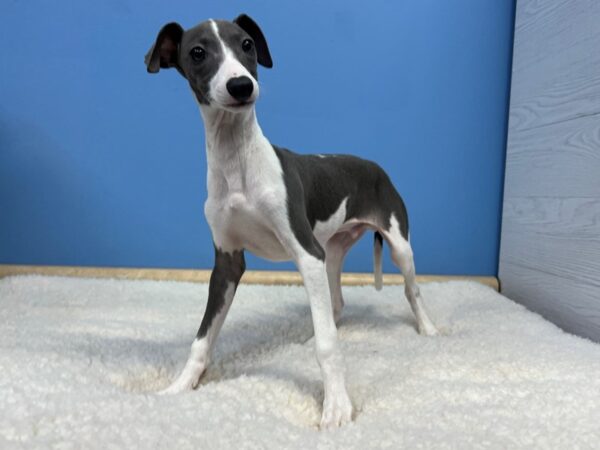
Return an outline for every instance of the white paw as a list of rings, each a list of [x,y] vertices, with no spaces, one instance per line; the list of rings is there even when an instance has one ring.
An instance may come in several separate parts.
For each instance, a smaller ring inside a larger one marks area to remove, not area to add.
[[[418,330],[419,334],[427,336],[435,336],[439,334],[439,332],[435,325],[430,321],[429,320],[425,320],[425,321],[419,323],[418,326]]]
[[[353,408],[350,400],[346,392],[342,392],[335,396],[332,395],[326,396],[323,405],[323,412],[320,427],[322,430],[329,429],[334,429],[351,421]]]
[[[159,395],[170,395],[192,390],[196,388],[199,383],[202,374],[204,370],[202,368],[198,368],[194,370],[190,370],[187,366],[179,376],[179,377],[166,388],[158,392]]]

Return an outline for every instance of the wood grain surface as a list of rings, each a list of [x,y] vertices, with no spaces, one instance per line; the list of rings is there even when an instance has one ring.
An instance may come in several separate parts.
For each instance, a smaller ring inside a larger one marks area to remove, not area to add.
[[[566,330],[600,342],[600,2],[589,0],[518,0],[516,15],[513,66],[499,272],[502,292],[551,320]]]
[[[75,266],[42,266],[20,265],[0,265],[0,278],[9,276],[22,275],[42,275],[99,278],[134,279],[165,280],[170,281],[209,282],[211,270],[175,269],[132,268],[87,267]],[[246,284],[287,285],[302,285],[302,278],[298,272],[290,271],[249,271],[245,272],[241,282]],[[416,275],[419,283],[461,280],[475,281],[489,286],[498,291],[499,289],[497,277],[481,276],[434,275]],[[373,284],[373,273],[342,273],[342,284],[350,286],[368,285]],[[383,274],[383,281],[385,285],[395,285],[404,283],[404,278],[399,274]]]

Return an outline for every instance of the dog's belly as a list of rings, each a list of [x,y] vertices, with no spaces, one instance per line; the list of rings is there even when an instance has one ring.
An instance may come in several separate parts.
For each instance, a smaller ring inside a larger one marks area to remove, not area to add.
[[[243,247],[253,254],[262,258],[272,261],[286,261],[290,260],[290,257],[278,239],[272,231],[266,227],[254,226],[251,224],[246,223],[244,226],[244,230],[240,234],[243,240]]]
[[[236,192],[211,203],[219,205],[218,209],[208,206],[205,210],[214,233],[226,238],[230,245],[236,248],[242,248],[262,258],[273,261],[288,261],[292,259],[265,218],[263,209],[254,202],[251,196]],[[346,220],[346,197],[331,216],[323,221],[316,221],[312,231],[315,237],[324,249],[330,238],[339,233],[354,235],[362,234],[363,229],[370,227],[368,221],[355,219]]]

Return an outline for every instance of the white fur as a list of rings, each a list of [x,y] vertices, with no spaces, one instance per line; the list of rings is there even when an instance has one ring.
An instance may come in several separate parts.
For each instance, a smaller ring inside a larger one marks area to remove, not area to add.
[[[210,357],[210,349],[206,338],[194,340],[192,344],[190,354],[186,363],[183,369],[177,378],[166,388],[158,393],[160,394],[175,394],[196,388],[197,385],[202,375],[208,366]]]
[[[235,291],[235,285],[230,282],[224,295],[224,304],[222,309],[215,315],[206,335],[200,339],[196,338],[192,344],[190,354],[184,368],[175,381],[170,384],[167,388],[160,392],[160,394],[174,394],[196,388],[202,375],[210,362],[211,353],[215,343],[216,338],[224,321],[232,302]]]
[[[260,256],[273,260],[291,259],[295,261],[302,275],[311,305],[317,354],[324,382],[325,395],[321,425],[325,428],[336,426],[351,420],[352,406],[345,388],[343,362],[337,347],[337,334],[332,311],[328,281],[324,263],[311,255],[298,243],[291,229],[287,213],[287,199],[281,166],[270,144],[266,139],[256,121],[254,110],[231,117],[227,114],[203,105],[202,112],[206,125],[208,168],[208,199],[205,206],[205,211],[216,245],[224,250],[244,248]],[[321,238],[326,241],[342,224],[345,216],[345,199],[331,219],[318,225]]]
[[[368,220],[352,219],[345,222],[348,197],[344,198],[334,213],[326,220],[317,222],[313,230],[315,238],[326,250],[326,261],[322,261],[310,254],[296,239],[289,221],[287,205],[295,199],[288,199],[280,161],[258,124],[253,105],[241,109],[230,106],[234,100],[227,91],[226,84],[233,77],[246,76],[253,80],[254,88],[252,102],[259,96],[258,83],[237,59],[219,35],[218,25],[212,20],[211,25],[221,45],[225,59],[209,83],[211,103],[200,107],[205,126],[208,169],[207,181],[208,195],[205,205],[205,212],[216,247],[225,252],[244,249],[269,260],[294,260],[301,274],[310,303],[315,337],[316,352],[324,384],[324,398],[321,428],[335,427],[351,420],[353,408],[346,390],[343,358],[338,349],[335,320],[339,319],[343,305],[340,282],[341,270],[344,256],[353,243],[369,228],[375,228],[375,224]],[[416,317],[419,331],[425,334],[436,334],[437,330],[424,310],[415,277],[411,246],[401,235],[398,222],[392,214],[390,229],[383,232],[391,247],[394,260],[404,273],[406,281],[406,294]],[[205,338],[194,341],[187,364],[179,377],[165,392],[172,393],[195,387],[207,366],[214,341],[225,318],[236,287],[230,284],[226,294],[226,305],[216,317]]]
[[[222,107],[228,110],[233,111],[227,106],[237,102],[228,92],[226,86],[228,80],[235,77],[246,76],[252,80],[253,86],[253,91],[251,97],[247,100],[252,103],[258,98],[259,92],[259,87],[258,83],[250,73],[235,57],[231,50],[220,37],[218,26],[215,21],[210,21],[213,30],[221,46],[222,51],[224,55],[224,59],[215,75],[209,83],[209,90],[212,101],[217,103]]]
[[[216,247],[225,252],[243,249],[270,260],[294,260],[301,274],[310,302],[315,338],[316,352],[324,384],[324,398],[321,428],[335,427],[351,420],[353,407],[346,390],[343,358],[338,349],[335,320],[339,319],[343,305],[340,282],[343,259],[350,246],[369,228],[376,228],[369,220],[351,219],[345,223],[347,198],[343,199],[334,214],[326,220],[317,222],[313,230],[316,240],[326,249],[327,261],[321,261],[307,252],[297,240],[291,228],[287,212],[288,200],[280,161],[258,124],[253,106],[233,112],[227,105],[232,100],[225,86],[230,78],[244,75],[252,78],[255,87],[252,101],[258,97],[258,83],[238,61],[220,38],[217,24],[212,22],[213,29],[220,42],[225,59],[210,83],[212,103],[208,105],[200,104],[206,132],[206,150],[208,166],[207,182],[208,196],[205,205],[205,212]],[[180,376],[165,392],[171,393],[192,388],[196,386],[209,361],[211,349],[233,297],[233,289],[228,289],[226,306],[210,328],[206,339],[194,342],[188,362]],[[392,226],[385,236],[395,249],[396,260],[405,273],[408,298],[417,318],[419,331],[428,334],[436,334],[436,330],[423,308],[414,278],[410,245],[402,239],[396,218],[392,216]]]
[[[312,318],[315,335],[316,352],[324,383],[324,393],[323,412],[321,422],[321,428],[330,428],[338,426],[351,420],[353,408],[345,387],[345,370],[342,356],[338,349],[337,340],[337,331],[333,317],[325,264],[311,255],[305,254],[297,262],[310,302]]]
[[[392,212],[390,219],[391,226],[389,230],[381,232],[386,238],[391,248],[392,259],[402,272],[405,280],[405,294],[410,304],[417,321],[417,328],[421,334],[430,335],[438,335],[438,330],[431,320],[424,306],[418,285],[416,284],[415,271],[412,249],[410,243],[401,235],[399,223]]]
[[[313,229],[314,234],[319,243],[323,246],[339,229],[344,223],[347,210],[346,206],[349,197],[345,197],[341,202],[336,211],[325,221],[317,221]]]
[[[224,252],[246,249],[259,256],[272,260],[294,260],[302,275],[310,303],[315,335],[316,352],[324,383],[324,400],[321,427],[328,428],[338,426],[351,420],[352,405],[346,391],[343,360],[337,345],[337,332],[334,321],[325,263],[310,255],[299,243],[292,232],[287,212],[287,197],[281,165],[271,145],[258,125],[253,107],[233,112],[224,106],[229,102],[226,84],[230,77],[248,75],[255,84],[254,95],[258,95],[258,84],[234,57],[223,41],[219,37],[225,56],[224,62],[210,82],[212,103],[208,105],[199,104],[206,129],[206,148],[208,167],[207,183],[208,197],[205,204],[205,212],[216,246]],[[180,376],[166,392],[178,392],[196,384],[208,360],[212,344],[194,343],[188,363]],[[344,223],[346,198],[331,218],[317,225],[316,232],[324,243]],[[216,336],[219,327],[212,326],[210,332]],[[213,30],[219,36],[217,23],[212,22]],[[227,312],[224,307],[223,318]]]
[[[258,124],[253,110],[234,115],[205,106],[201,106],[206,128],[206,149],[208,165],[207,185],[208,195],[205,205],[205,212],[216,246],[226,251],[244,248],[264,258],[278,261],[291,259],[291,255],[280,242],[265,215],[278,211],[282,214],[286,214],[284,207],[286,195],[281,166],[270,144],[263,134]]]
[[[339,333],[349,377],[349,394],[358,410],[355,421],[340,432],[320,433],[316,430],[322,412],[322,387],[318,385],[319,369],[313,361],[312,325],[306,314],[306,291],[298,286],[240,285],[200,391],[186,395],[156,397],[152,392],[168,383],[186,356],[180,340],[197,325],[198,315],[206,303],[207,284],[160,281],[19,276],[0,279],[0,449],[204,449],[329,449],[360,450],[377,448],[434,450],[448,449],[595,449],[600,441],[600,345],[569,334],[484,285],[462,281],[426,283],[421,287],[430,308],[444,330],[444,337],[425,339],[405,324],[413,317],[408,303],[397,301],[403,294],[401,286],[388,286],[375,297],[371,286],[347,286],[347,318]]]
[[[205,203],[205,213],[216,245],[224,251],[229,251],[244,248],[264,258],[277,261],[290,259],[290,255],[278,240],[264,217],[266,211],[274,211],[285,202],[286,195],[281,166],[277,157],[257,122],[254,108],[233,113],[220,107],[228,102],[226,84],[229,78],[243,74],[252,79],[255,86],[254,92],[258,96],[258,84],[245,68],[235,59],[231,51],[220,38],[217,24],[212,20],[211,25],[221,44],[225,57],[223,64],[210,82],[211,97],[218,99],[218,105],[200,105],[206,133],[206,150],[208,166],[207,183],[208,197]]]

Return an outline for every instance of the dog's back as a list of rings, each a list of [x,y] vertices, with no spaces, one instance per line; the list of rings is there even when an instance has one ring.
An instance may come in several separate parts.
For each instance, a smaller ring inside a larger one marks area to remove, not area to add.
[[[379,228],[388,229],[392,212],[398,221],[403,238],[408,238],[408,217],[405,204],[386,173],[378,164],[352,155],[332,154],[324,155],[320,154],[312,155],[297,154],[289,150],[273,146],[283,168],[287,192],[293,191],[293,198],[303,198],[305,204],[306,214],[312,229],[318,221],[327,220],[337,209],[343,200],[347,197],[345,222],[352,219],[371,221]]]

